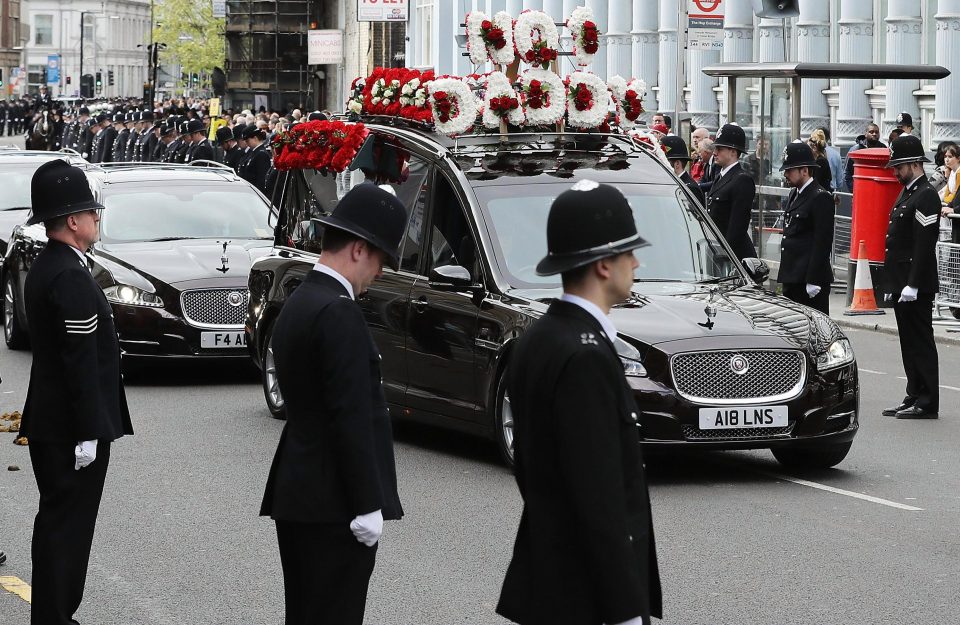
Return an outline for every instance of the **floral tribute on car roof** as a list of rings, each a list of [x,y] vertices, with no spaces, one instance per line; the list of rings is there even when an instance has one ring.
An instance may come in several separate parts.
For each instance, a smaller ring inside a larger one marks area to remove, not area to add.
[[[475,65],[480,65],[488,59],[497,64],[509,64],[513,62],[515,54],[515,46],[513,36],[513,21],[510,15],[503,10],[494,15],[492,20],[483,12],[469,12],[465,18],[468,51],[471,62]]]
[[[270,143],[274,156],[274,166],[277,170],[312,169],[338,173],[344,171],[357,154],[370,132],[362,123],[354,123],[335,121],[311,121],[297,124],[286,131],[276,134]]]
[[[594,16],[591,8],[585,6],[575,8],[567,20],[566,25],[574,40],[574,55],[579,66],[587,66],[593,61],[599,48],[599,32],[596,24],[593,20]]]
[[[514,37],[516,44],[516,51],[520,58],[536,67],[546,67],[551,61],[556,60],[559,46],[559,34],[553,19],[541,11],[526,10],[521,12],[514,24]]]

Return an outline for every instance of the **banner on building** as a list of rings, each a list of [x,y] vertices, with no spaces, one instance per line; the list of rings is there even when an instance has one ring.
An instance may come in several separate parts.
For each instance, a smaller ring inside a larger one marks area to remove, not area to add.
[[[724,15],[723,0],[687,0],[688,26],[688,50],[703,50],[714,51],[721,50],[723,45],[723,37]]]
[[[363,22],[386,22],[399,21],[406,22],[408,19],[408,0],[358,0],[358,21]]]
[[[212,18],[226,18],[226,0],[212,0]]]
[[[308,51],[308,65],[342,64],[343,60],[343,35],[341,30],[309,30],[307,39]]]
[[[60,57],[56,54],[48,55],[47,63],[46,82],[49,84],[59,84],[60,80]]]

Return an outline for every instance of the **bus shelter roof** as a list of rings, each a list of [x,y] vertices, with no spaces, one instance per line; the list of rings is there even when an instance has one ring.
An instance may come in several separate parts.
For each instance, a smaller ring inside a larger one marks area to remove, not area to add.
[[[881,79],[908,79],[935,80],[947,77],[951,72],[942,66],[925,65],[873,64],[839,63],[722,63],[702,68],[704,74],[717,77],[786,78]]]

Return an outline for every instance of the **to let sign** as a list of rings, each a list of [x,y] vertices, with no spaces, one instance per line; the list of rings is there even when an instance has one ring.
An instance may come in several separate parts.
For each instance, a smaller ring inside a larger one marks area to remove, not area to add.
[[[723,40],[724,12],[723,4],[725,0],[688,0],[688,49],[693,50],[722,50]]]
[[[408,21],[408,0],[358,0],[358,21],[365,22],[402,21]]]
[[[342,30],[308,30],[308,65],[342,64],[343,59],[343,41]]]

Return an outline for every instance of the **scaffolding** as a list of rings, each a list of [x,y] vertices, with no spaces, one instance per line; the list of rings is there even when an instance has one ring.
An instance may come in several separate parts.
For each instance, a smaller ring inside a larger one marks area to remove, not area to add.
[[[266,107],[275,110],[313,106],[313,79],[307,61],[307,32],[311,24],[321,21],[319,2],[303,0],[268,1],[260,0],[228,0],[226,27],[226,104],[234,108],[253,107],[264,101],[256,96],[266,97]]]

